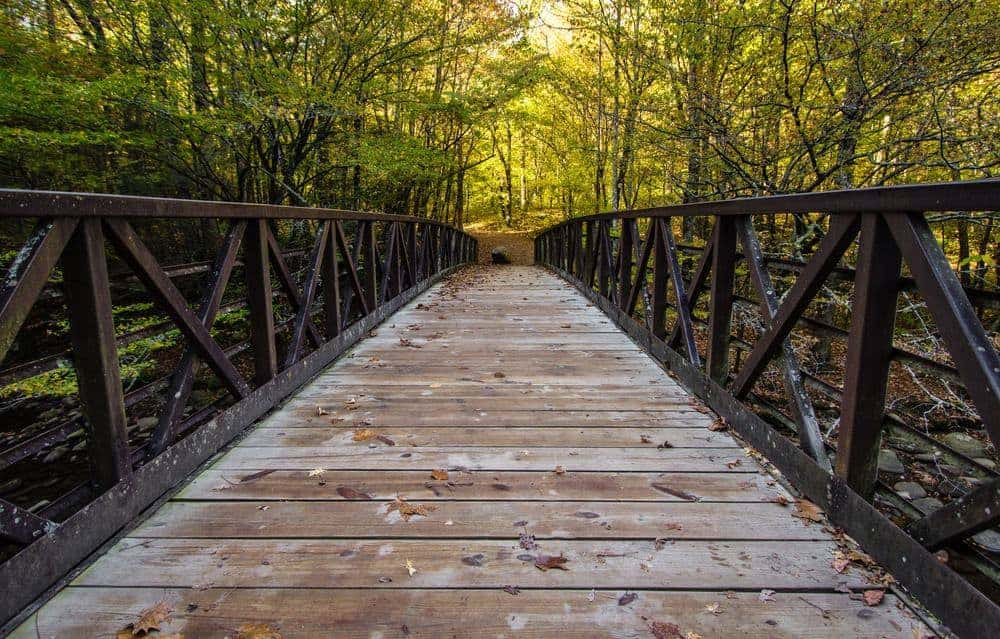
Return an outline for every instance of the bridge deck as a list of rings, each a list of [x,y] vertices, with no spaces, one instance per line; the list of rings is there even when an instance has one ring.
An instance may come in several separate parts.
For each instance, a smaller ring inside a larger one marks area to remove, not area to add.
[[[824,525],[799,518],[792,498],[728,433],[709,430],[713,419],[599,312],[563,282],[538,268],[466,270],[413,302],[275,413],[107,552],[14,633],[14,637],[110,637],[162,601],[171,612],[159,630],[190,638],[236,636],[247,622],[271,625],[285,637],[731,637],[923,637],[927,628],[891,593],[874,608],[860,601],[872,575],[856,562],[839,574],[833,566],[839,542]]]

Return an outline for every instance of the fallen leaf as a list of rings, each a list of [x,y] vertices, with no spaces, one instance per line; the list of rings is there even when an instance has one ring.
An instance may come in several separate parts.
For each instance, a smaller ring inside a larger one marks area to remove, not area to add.
[[[310,470],[308,474],[309,477],[314,477],[323,475],[326,471],[322,468],[317,468]]]
[[[847,568],[850,565],[850,561],[844,558],[836,559],[831,563],[831,565],[837,573],[843,573]]]
[[[685,639],[681,633],[679,628],[676,624],[661,622],[654,622],[650,624],[650,629],[656,639]]]
[[[640,439],[641,443],[648,444],[652,443],[652,438],[648,435],[642,434],[641,436],[640,434]]]
[[[463,557],[461,561],[463,564],[475,567],[482,567],[485,563],[485,557],[482,553],[478,553],[470,556]]]
[[[379,436],[379,433],[374,430],[370,429],[364,428],[355,431],[353,435],[353,441],[360,442],[367,441],[375,438]]]
[[[763,603],[770,602],[774,601],[773,595],[775,594],[775,590],[762,589],[758,596],[759,601]]]
[[[493,377],[498,378],[504,378],[507,376],[503,373],[498,371],[493,373]]]
[[[388,437],[380,434],[376,438],[383,443],[389,446],[396,446],[395,441]]]
[[[719,602],[712,602],[712,603],[705,605],[704,608],[706,611],[714,614],[721,614],[722,611]]]
[[[520,590],[517,586],[509,585],[504,585],[502,588],[503,591],[511,595],[516,596],[520,594]]]
[[[170,605],[163,600],[141,612],[139,618],[134,622],[129,624],[117,633],[116,639],[120,639],[128,637],[145,636],[151,631],[159,631],[161,624],[169,620],[172,609]]]
[[[282,636],[277,629],[268,624],[245,624],[238,629],[236,639],[282,639]]]
[[[698,501],[698,497],[690,493],[680,489],[675,488],[663,483],[651,483],[651,486],[655,489],[659,491],[679,498],[688,501]]]
[[[274,472],[274,469],[269,469],[267,470],[263,470],[246,476],[240,479],[240,483],[248,483],[266,476]]]
[[[321,406],[317,405],[316,408],[316,413],[319,417],[320,416],[328,414],[326,410]]]
[[[566,471],[564,467],[560,465],[557,465],[554,470],[553,472],[557,475],[562,475],[566,473]]]
[[[772,496],[768,501],[773,503],[777,503],[782,506],[786,506],[790,503],[788,498],[783,495],[779,495]]]
[[[715,432],[719,432],[727,430],[728,426],[724,420],[718,419],[709,424],[708,430]]]
[[[521,548],[527,550],[531,550],[537,548],[537,544],[533,535],[529,534],[526,530],[520,534],[519,544]]]
[[[819,522],[823,521],[823,510],[812,502],[804,499],[798,499],[796,502],[796,511],[792,513],[792,516],[805,520],[815,522]]]
[[[565,567],[569,560],[561,555],[557,556],[539,555],[534,562],[535,567],[543,571],[546,571],[550,569],[567,570],[569,569]]]
[[[866,590],[863,594],[863,600],[866,605],[870,607],[878,606],[883,601],[884,593],[882,590]]]
[[[674,448],[673,444],[668,441],[669,440],[664,440],[663,444],[658,444],[657,449],[665,449]]]
[[[387,507],[386,513],[398,510],[401,516],[404,521],[409,521],[412,516],[417,515],[425,517],[431,512],[437,509],[437,506],[427,504],[417,505],[410,504],[403,498],[397,496],[394,502],[390,503]]]
[[[731,469],[735,468],[736,467],[742,466],[742,461],[739,459],[734,459],[734,460],[727,462],[726,461],[726,466]]]
[[[594,602],[596,599],[596,589],[592,587],[592,590],[588,593],[587,598],[589,602]]]
[[[432,479],[442,481],[448,480],[449,476],[448,471],[441,469],[435,469],[431,471],[431,475]]]
[[[418,571],[414,566],[411,560],[407,559],[405,562],[405,567],[408,573],[411,577]]]
[[[685,635],[685,639],[703,639],[702,635],[699,634],[693,631],[690,631]]]
[[[336,489],[338,494],[345,499],[352,500],[371,500],[372,496],[368,494],[347,486],[340,486]]]
[[[618,599],[618,606],[624,606],[630,604],[638,598],[638,594],[634,593],[627,592]]]
[[[418,344],[413,343],[408,339],[400,337],[399,341],[400,345],[404,347],[417,348],[422,348],[422,346]]]

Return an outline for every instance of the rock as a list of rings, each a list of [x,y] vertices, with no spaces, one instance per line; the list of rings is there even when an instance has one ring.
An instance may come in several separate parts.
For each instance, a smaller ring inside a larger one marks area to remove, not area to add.
[[[158,418],[154,417],[143,417],[138,419],[136,423],[140,431],[150,430],[155,427],[158,423]]]
[[[915,482],[900,481],[893,485],[893,489],[901,496],[908,500],[920,499],[927,496],[925,489],[919,484]]]
[[[88,446],[88,440],[82,440],[72,447],[71,452],[79,452],[85,450]]]
[[[971,538],[974,542],[980,545],[990,552],[996,553],[1000,551],[1000,534],[995,530],[989,529],[976,534]]]
[[[991,459],[983,457],[977,457],[972,460],[988,469],[992,470],[996,468],[997,464]]]
[[[977,439],[967,434],[960,432],[952,432],[945,434],[942,438],[943,442],[958,452],[969,457],[977,458],[985,456],[986,448],[984,444]]]
[[[943,503],[938,499],[931,497],[925,497],[927,498],[917,499],[912,502],[912,505],[922,513],[926,515],[942,507]]]
[[[969,486],[974,487],[984,483],[984,481],[978,478],[969,476],[960,477],[960,480],[968,484]]]
[[[922,453],[915,455],[915,459],[925,462],[933,462],[941,458],[941,455],[938,451],[933,453]]]
[[[899,475],[905,473],[905,468],[894,451],[888,450],[879,450],[878,467],[879,471]]]
[[[507,248],[502,246],[497,246],[491,250],[491,262],[494,264],[510,264],[511,262]]]
[[[69,448],[64,445],[60,445],[49,452],[43,459],[43,463],[52,463],[59,460],[69,452]]]

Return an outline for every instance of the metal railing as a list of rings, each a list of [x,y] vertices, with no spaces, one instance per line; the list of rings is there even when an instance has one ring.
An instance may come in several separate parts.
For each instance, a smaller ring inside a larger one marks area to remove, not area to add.
[[[0,292],[0,378],[16,381],[54,369],[63,358],[71,358],[77,382],[80,414],[2,451],[0,471],[9,473],[84,426],[88,475],[78,486],[37,511],[0,498],[0,540],[7,546],[7,560],[0,564],[0,619],[6,621],[262,415],[301,386],[394,311],[453,269],[476,259],[477,240],[450,225],[414,217],[326,209],[88,194],[0,190],[0,223],[32,222],[35,227],[11,261]],[[143,237],[142,229],[189,219],[212,220],[224,226],[214,261],[163,267],[151,247],[164,239]],[[140,338],[174,333],[168,374],[131,390],[123,387],[120,348]],[[65,309],[68,343],[47,354],[36,352],[24,324],[44,290]],[[159,316],[151,325],[123,334],[115,328],[113,292],[138,280]],[[222,345],[215,324],[221,313],[245,311],[245,335],[233,344]],[[197,407],[190,405],[199,373],[214,376],[223,395]],[[157,413],[155,427],[137,443],[131,406]],[[297,237],[307,236],[309,247],[298,251],[281,247],[281,226],[295,225]],[[16,343],[20,361],[3,364]],[[114,258],[123,267],[109,276],[109,258]],[[177,278],[204,278],[182,287]],[[298,273],[288,263],[291,255],[298,259]]]
[[[758,450],[806,497],[824,509],[833,524],[846,531],[961,636],[989,636],[1000,623],[1000,607],[932,553],[937,549],[965,547],[996,576],[996,555],[966,547],[968,538],[1000,522],[1000,479],[992,469],[941,446],[976,471],[976,483],[935,511],[917,514],[903,530],[875,506],[883,435],[889,428],[936,443],[935,439],[911,427],[885,404],[893,359],[928,369],[933,375],[955,379],[994,446],[1000,443],[1000,361],[995,343],[996,317],[990,334],[935,237],[925,213],[941,211],[1000,211],[1000,181],[978,181],[852,190],[731,200],[625,211],[570,219],[543,231],[535,240],[535,258],[575,285]],[[778,275],[788,281],[781,296],[754,223],[760,217],[824,213],[823,232],[808,260],[794,259]],[[918,297],[947,353],[936,359],[893,344],[900,294]],[[802,349],[793,345],[793,334],[817,333],[847,342],[839,358],[842,388],[801,365]],[[673,221],[693,217],[709,217],[712,229],[699,258],[686,269]],[[805,313],[818,305],[817,294],[835,281],[853,287],[843,325]],[[971,290],[981,312],[996,313],[996,290]],[[734,314],[752,311],[756,335],[734,334]],[[818,390],[836,405],[820,417],[813,401]],[[787,416],[774,403],[775,394],[787,405]],[[768,392],[756,392],[769,381]]]

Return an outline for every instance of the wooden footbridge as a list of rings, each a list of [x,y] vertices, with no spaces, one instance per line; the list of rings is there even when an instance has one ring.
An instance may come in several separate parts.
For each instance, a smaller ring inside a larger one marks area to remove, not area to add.
[[[975,537],[991,531],[1000,509],[995,473],[924,516],[880,499],[882,433],[897,433],[885,400],[891,362],[922,357],[892,344],[897,292],[922,299],[951,356],[931,363],[961,382],[993,442],[1000,433],[1000,360],[982,318],[996,315],[996,292],[962,288],[927,225],[926,211],[1000,209],[1000,182],[970,182],[688,205],[573,219],[536,238],[536,266],[475,267],[476,240],[450,227],[416,218],[324,210],[52,193],[0,192],[0,215],[35,221],[0,293],[0,356],[8,354],[32,319],[31,306],[63,294],[82,410],[77,415],[3,451],[4,473],[23,469],[84,424],[89,477],[39,509],[0,499],[0,532],[9,545],[0,570],[1,612],[11,637],[433,637],[876,637],[991,636],[1000,618],[987,568],[994,558]],[[838,277],[854,286],[834,431],[822,428],[811,372],[797,360],[793,340],[821,286]],[[179,337],[169,375],[136,389],[123,383],[120,359],[130,337],[115,330],[111,303],[119,276],[141,283]],[[829,225],[809,259],[781,271],[793,280],[781,296],[753,226],[756,216],[829,212]],[[226,219],[226,231],[214,262],[163,268],[143,233],[144,218]],[[711,230],[698,260],[687,260],[670,221],[681,216],[699,216]],[[761,322],[758,336],[734,332],[742,276],[752,284]],[[788,425],[765,418],[753,389],[769,379],[786,393]],[[235,306],[246,310],[246,340],[225,344],[216,318]],[[298,255],[281,244],[287,222],[306,222],[312,239]],[[45,368],[45,352],[0,370],[0,376]],[[215,379],[221,397],[193,406],[204,378]],[[199,302],[181,282],[194,273],[205,279]],[[152,406],[158,419],[146,433],[131,424]]]

